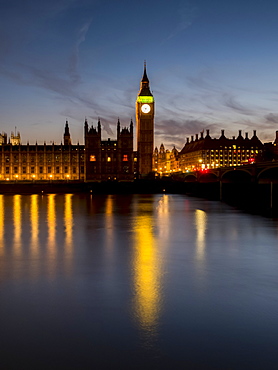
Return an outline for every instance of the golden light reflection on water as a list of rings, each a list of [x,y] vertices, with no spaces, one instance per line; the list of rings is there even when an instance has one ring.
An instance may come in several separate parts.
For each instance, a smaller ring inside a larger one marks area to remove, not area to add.
[[[48,234],[48,241],[49,255],[53,257],[55,256],[56,252],[55,246],[56,232],[56,201],[55,196],[56,198],[56,194],[49,194],[47,200],[48,198],[47,207],[47,214]]]
[[[110,250],[113,245],[114,240],[114,236],[113,217],[113,203],[114,199],[112,195],[108,195],[105,204],[105,221],[106,235],[106,249]]]
[[[72,260],[73,250],[73,223],[74,225],[73,219],[72,200],[73,194],[65,194],[64,203],[64,218],[65,240],[65,266],[67,273],[71,273]]]
[[[17,255],[17,256],[21,254],[21,246],[22,222],[21,218],[22,214],[21,203],[21,195],[18,194],[13,196],[13,212],[14,232],[14,254]]]
[[[140,324],[143,329],[150,331],[156,326],[160,309],[160,296],[161,292],[160,281],[160,264],[158,259],[156,242],[152,230],[152,216],[147,214],[137,215],[134,225],[135,242],[134,269],[134,284],[135,296],[134,307],[135,315]]]
[[[65,237],[65,245],[67,248],[67,252],[69,252],[69,249],[72,249],[72,242],[73,224],[73,220],[72,201],[72,194],[67,194],[65,196],[64,213],[64,217]]]
[[[4,253],[4,197],[1,193],[0,198],[0,255],[3,255]]]
[[[196,255],[198,260],[201,261],[204,259],[206,243],[206,237],[207,221],[207,217],[206,212],[202,211],[204,210],[197,209],[195,211],[195,215],[196,235]]]
[[[39,246],[38,245],[39,225],[39,218],[38,199],[38,195],[36,194],[32,194],[34,195],[31,195],[30,216],[31,228],[31,247],[32,255],[35,256],[38,254],[38,250]]]

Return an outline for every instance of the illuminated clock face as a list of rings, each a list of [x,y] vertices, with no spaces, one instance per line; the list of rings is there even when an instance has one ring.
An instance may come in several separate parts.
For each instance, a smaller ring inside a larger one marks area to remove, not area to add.
[[[148,104],[143,104],[141,108],[141,111],[144,113],[149,113],[151,109],[150,105]]]

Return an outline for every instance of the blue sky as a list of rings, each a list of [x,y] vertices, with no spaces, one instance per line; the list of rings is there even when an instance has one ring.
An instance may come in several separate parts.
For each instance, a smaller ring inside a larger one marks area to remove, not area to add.
[[[38,143],[54,141],[58,143],[62,140],[65,120],[68,119],[73,143],[83,143],[83,124],[86,116],[90,124],[95,125],[99,116],[104,129],[104,137],[115,138],[116,120],[120,119],[122,126],[128,126],[131,118],[135,121],[135,103],[143,70],[143,62],[147,60],[147,70],[156,103],[155,130],[156,146],[162,142],[170,149],[174,144],[180,150],[187,137],[208,129],[213,137],[219,137],[223,128],[227,137],[237,136],[239,129],[252,135],[254,129],[262,141],[273,141],[278,125],[278,1],[236,1],[173,0],[169,1],[85,0],[50,0],[43,2],[31,0],[0,0],[0,130],[9,133],[17,127],[21,134],[22,142]]]

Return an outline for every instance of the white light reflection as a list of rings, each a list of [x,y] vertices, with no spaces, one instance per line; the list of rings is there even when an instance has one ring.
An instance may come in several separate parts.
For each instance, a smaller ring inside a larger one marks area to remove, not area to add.
[[[159,199],[159,200],[157,208],[157,227],[159,231],[159,235],[162,243],[166,241],[169,237],[170,230],[169,209],[169,195],[165,194]],[[160,246],[161,248],[161,243]]]
[[[207,221],[207,217],[206,213],[202,210],[198,209],[196,209],[195,214],[196,235],[196,255],[198,260],[201,261],[204,259],[206,242],[206,235]]]

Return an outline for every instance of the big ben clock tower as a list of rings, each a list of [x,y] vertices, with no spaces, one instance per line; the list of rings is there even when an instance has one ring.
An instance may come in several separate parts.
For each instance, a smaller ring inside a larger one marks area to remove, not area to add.
[[[136,102],[136,116],[137,138],[137,150],[138,172],[140,177],[144,177],[149,174],[152,170],[153,145],[154,143],[154,99],[149,87],[149,80],[147,76],[146,69],[146,63],[144,63],[144,71],[143,76],[141,82],[140,90]]]

